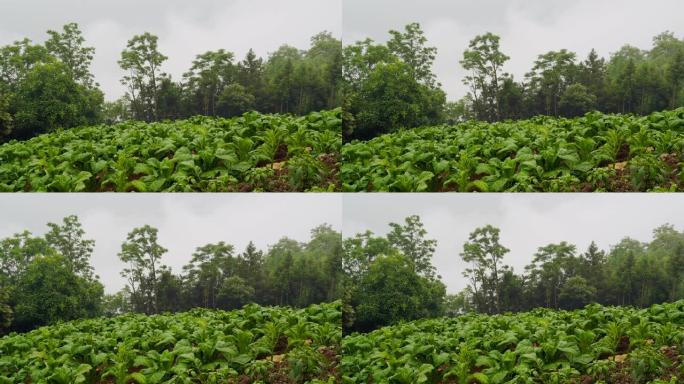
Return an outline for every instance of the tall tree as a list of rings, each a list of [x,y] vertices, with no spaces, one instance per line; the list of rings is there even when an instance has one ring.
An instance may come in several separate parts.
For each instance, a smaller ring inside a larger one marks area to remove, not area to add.
[[[682,88],[684,83],[684,46],[683,48],[678,49],[668,68],[667,75],[667,79],[671,86],[670,101],[670,108],[676,108],[678,105],[678,99],[681,95]]]
[[[31,262],[38,256],[51,256],[56,253],[43,238],[35,237],[28,231],[24,231],[7,238],[0,240],[0,287],[4,290],[17,283],[17,279],[25,272]]]
[[[131,230],[127,237],[126,241],[122,244],[119,259],[129,265],[120,274],[127,279],[131,291],[132,299],[136,310],[149,314],[158,313],[158,304],[156,294],[158,290],[158,272],[161,268],[160,262],[162,255],[168,251],[158,244],[158,230],[148,225]]]
[[[427,40],[421,28],[419,23],[411,23],[406,25],[403,32],[394,30],[389,31],[391,38],[387,43],[387,47],[391,53],[400,58],[410,69],[414,77],[418,82],[431,87],[435,85],[435,77],[432,71],[432,65],[437,53],[437,48],[426,46]]]
[[[400,251],[406,258],[410,260],[416,273],[424,277],[433,278],[435,274],[435,269],[431,262],[436,247],[437,241],[433,239],[426,239],[427,231],[417,215],[413,215],[405,218],[404,224],[390,223],[391,230],[386,237],[390,245]]]
[[[237,270],[237,263],[233,255],[234,250],[233,246],[222,242],[214,244],[208,244],[196,249],[189,264],[183,267],[187,283],[197,291],[198,297],[203,307],[217,308],[216,300],[222,281],[226,278],[236,274]]]
[[[167,57],[158,51],[158,37],[147,32],[141,35],[137,35],[128,41],[126,49],[122,51],[120,60],[118,62],[121,68],[128,73],[121,80],[122,84],[127,86],[132,103],[133,111],[136,118],[147,121],[152,121],[158,119],[158,101],[159,81],[162,77],[161,66]]]
[[[256,106],[259,109],[266,108],[268,104],[264,94],[265,89],[264,74],[264,66],[263,59],[257,57],[254,51],[250,49],[243,60],[237,64],[237,80],[239,84],[245,87],[246,91],[255,98]]]
[[[460,62],[464,69],[470,72],[463,80],[465,84],[469,86],[478,118],[488,121],[500,120],[502,113],[499,100],[502,82],[508,75],[503,72],[503,65],[510,58],[500,51],[500,37],[491,33],[475,36],[469,43],[469,47],[463,54],[463,58]]]
[[[670,276],[670,286],[669,299],[672,301],[676,301],[684,296],[682,290],[684,286],[682,282],[684,281],[684,243],[680,240],[677,244],[668,260],[668,264],[667,264]]]
[[[50,30],[47,32],[50,37],[45,43],[48,52],[59,59],[66,67],[68,72],[75,81],[87,87],[93,87],[94,79],[90,71],[90,67],[96,48],[84,46],[85,40],[81,32],[77,23],[70,23],[63,26],[62,32]]]
[[[93,239],[84,239],[85,232],[77,216],[73,215],[64,218],[62,224],[48,223],[50,230],[46,233],[45,237],[47,244],[56,250],[65,258],[67,265],[73,272],[82,277],[91,278],[93,271],[90,261],[95,243]]]
[[[471,288],[474,295],[477,310],[487,313],[498,313],[501,309],[501,275],[507,268],[503,263],[503,258],[510,250],[500,244],[500,230],[488,224],[487,226],[475,229],[469,236],[469,240],[464,244],[461,256],[462,260],[471,265],[462,274],[469,279]]]
[[[578,261],[575,255],[575,246],[564,242],[557,244],[550,244],[546,246],[538,248],[538,251],[534,255],[532,263],[526,267],[530,280],[543,292],[545,300],[545,307],[559,308],[559,298],[560,292],[567,279],[579,273]]]
[[[195,99],[196,105],[203,115],[217,115],[217,105],[221,94],[226,86],[235,79],[235,70],[233,62],[233,53],[221,49],[217,51],[210,51],[196,56],[189,71],[183,75],[186,85],[186,90],[192,93]]]
[[[531,72],[526,75],[532,89],[539,94],[543,102],[543,114],[558,116],[560,99],[568,86],[574,82],[576,75],[575,53],[567,51],[565,48],[558,51],[551,51],[538,56],[538,58],[535,62]]]

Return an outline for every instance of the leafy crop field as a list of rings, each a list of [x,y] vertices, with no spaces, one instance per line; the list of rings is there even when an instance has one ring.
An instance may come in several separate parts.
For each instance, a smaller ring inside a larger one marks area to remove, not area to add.
[[[13,334],[0,339],[0,383],[54,383],[61,384],[84,383],[148,384],[159,383],[246,383],[257,382],[280,383],[335,383],[341,330],[341,315],[340,302],[316,305],[304,309],[272,308],[250,305],[240,310],[226,312],[222,311],[198,310],[172,315],[147,316],[135,314],[106,319],[80,320],[41,328],[25,334]]]
[[[128,122],[110,126],[97,126],[69,129],[39,136],[23,142],[13,141],[0,146],[0,191],[131,191],[148,192],[171,191],[330,191],[339,190],[339,153],[341,145],[341,109],[331,111],[317,112],[301,117],[248,113],[241,117],[226,119],[197,117],[182,121],[155,123]]]
[[[573,119],[538,117],[530,120],[498,123],[468,122],[452,126],[427,127],[404,130],[378,137],[366,142],[354,141],[343,146],[341,177],[344,191],[485,191],[490,192],[515,191],[684,191],[684,107],[673,111],[655,113],[644,117],[590,113],[583,117]]]
[[[540,309],[527,313],[489,316],[483,315],[466,315],[461,317],[423,320],[383,328],[367,334],[353,334],[344,338],[342,344],[343,358],[340,366],[344,382],[355,383],[492,383],[662,383],[679,383],[684,381],[684,300],[673,304],[657,305],[641,310],[623,307],[603,307],[596,304],[574,312]]]

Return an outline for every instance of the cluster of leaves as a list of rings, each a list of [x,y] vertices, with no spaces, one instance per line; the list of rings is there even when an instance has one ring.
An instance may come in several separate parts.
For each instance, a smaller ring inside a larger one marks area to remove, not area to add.
[[[575,119],[539,117],[524,121],[489,123],[471,121],[451,126],[440,126],[403,130],[367,141],[353,141],[343,146],[341,177],[344,191],[475,191],[492,192],[551,191],[679,191],[684,189],[684,176],[681,171],[684,158],[684,109],[680,108],[672,111],[659,112],[643,117],[606,114],[594,112]]]
[[[341,331],[340,301],[297,310],[281,307],[264,307],[249,305],[240,310],[229,312],[201,309],[174,315],[161,315],[149,316],[133,314],[107,319],[82,320],[41,328],[25,334],[12,334],[0,340],[0,383],[139,383],[242,383],[246,382],[313,383],[335,382]]]
[[[442,314],[442,303],[447,288],[435,274],[435,268],[432,264],[432,258],[437,244],[436,240],[427,238],[427,232],[418,215],[408,217],[401,223],[389,223],[391,230],[384,236],[377,236],[370,231],[358,233],[353,237],[346,238],[343,242],[342,270],[344,274],[344,291],[343,330],[347,333],[351,331],[369,331],[382,326],[428,317],[435,317]]]
[[[96,126],[71,129],[39,136],[24,142],[12,141],[0,147],[0,191],[133,191],[148,192],[171,191],[247,191],[255,190],[272,191],[332,191],[338,189],[339,150],[341,146],[341,109],[317,112],[301,117],[282,115],[267,115],[251,112],[239,117],[228,119],[197,117],[182,121],[149,124],[137,122],[130,122],[109,126]]]
[[[342,339],[341,373],[345,382],[422,383],[597,383],[604,382],[638,383],[651,382],[658,383],[679,382],[684,379],[684,366],[681,361],[684,350],[684,301],[656,306],[640,310],[623,307],[603,307],[595,304],[574,312],[539,309],[527,313],[488,316],[471,314],[455,318],[427,319],[383,328],[367,334],[353,334]]]
[[[446,96],[436,81],[431,69],[437,50],[427,45],[427,40],[418,22],[406,25],[403,31],[389,30],[390,37],[386,44],[379,44],[368,38],[343,47],[342,87],[344,96],[343,102],[345,113],[343,134],[346,140],[357,139],[367,139],[405,127],[436,124],[442,121],[441,114]]]

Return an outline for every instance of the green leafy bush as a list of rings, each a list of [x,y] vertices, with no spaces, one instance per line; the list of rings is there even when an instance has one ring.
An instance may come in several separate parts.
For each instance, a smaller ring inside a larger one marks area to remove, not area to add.
[[[342,344],[341,374],[345,383],[475,383],[486,384],[513,383],[613,383],[680,382],[684,379],[682,364],[684,353],[684,300],[671,304],[655,305],[647,309],[593,305],[574,311],[556,311],[548,309],[538,309],[527,313],[487,316],[474,313],[454,318],[425,319],[382,328],[367,334],[354,333],[344,338]]]
[[[249,305],[240,310],[227,312],[215,310],[197,309],[185,313],[148,316],[132,314],[115,317],[74,321],[37,329],[26,334],[12,334],[0,339],[0,383],[149,383],[222,383],[263,382],[296,383],[335,379],[338,349],[341,338],[341,302],[337,302],[295,309]]]
[[[268,115],[251,112],[239,117],[229,119],[197,117],[181,121],[156,123],[128,122],[110,126],[96,126],[69,129],[39,136],[26,141],[12,141],[0,146],[0,191],[137,191],[141,192],[242,191],[279,191],[338,190],[339,151],[342,144],[341,133],[341,109],[317,112],[301,117],[282,115]]]
[[[643,117],[627,115],[610,115],[593,112],[574,119],[539,117],[528,120],[491,123],[471,121],[452,126],[442,126],[408,129],[377,137],[369,141],[353,141],[342,146],[341,182],[343,191],[468,191],[499,192],[544,191],[548,192],[573,191],[684,191],[684,107],[673,111],[659,112]]]

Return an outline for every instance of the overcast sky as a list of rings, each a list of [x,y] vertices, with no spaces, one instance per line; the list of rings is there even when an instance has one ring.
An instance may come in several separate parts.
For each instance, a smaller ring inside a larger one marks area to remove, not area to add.
[[[180,273],[182,266],[189,262],[192,253],[197,247],[221,241],[234,245],[237,252],[242,252],[251,239],[259,249],[265,250],[284,236],[302,242],[310,240],[310,231],[319,225],[326,223],[339,231],[341,227],[341,196],[333,194],[254,194],[4,194],[0,195],[0,239],[28,229],[35,235],[43,235],[48,229],[47,222],[61,223],[63,217],[74,214],[78,215],[88,238],[96,240],[92,264],[109,294],[124,287],[125,282],[119,273],[124,267],[117,255],[127,235],[132,229],[148,224],[159,229],[159,243],[170,251],[161,258],[163,263],[172,267],[174,273]]]
[[[684,3],[680,0],[571,0],[433,0],[411,1],[381,0],[343,0],[343,40],[345,44],[370,37],[379,42],[385,42],[389,37],[389,29],[400,30],[410,22],[419,22],[426,34],[430,45],[438,48],[438,54],[433,69],[451,101],[462,97],[468,91],[462,83],[464,72],[460,66],[459,61],[470,40],[475,36],[489,31],[501,36],[501,50],[512,59],[506,63],[504,70],[514,75],[516,80],[521,80],[539,54],[564,48],[576,52],[582,60],[593,47],[604,58],[627,43],[643,49],[649,49],[654,36],[666,30],[673,31],[678,38],[684,37]]]
[[[339,38],[341,34],[341,0],[152,0],[1,0],[0,5],[0,45],[8,44],[16,40],[28,37],[36,42],[44,42],[48,29],[57,30],[67,23],[78,22],[89,46],[97,48],[92,71],[109,100],[122,96],[125,90],[119,81],[123,74],[118,66],[117,61],[128,40],[133,36],[147,31],[159,36],[160,51],[169,57],[162,69],[178,80],[190,67],[195,56],[209,50],[226,49],[234,53],[240,61],[251,47],[262,58],[283,44],[287,44],[303,49],[308,48],[311,36],[326,30]]]
[[[474,229],[490,224],[501,229],[501,243],[511,251],[504,257],[504,263],[513,266],[515,273],[522,273],[539,247],[563,241],[576,245],[579,252],[584,252],[593,239],[601,249],[608,250],[622,239],[628,237],[644,242],[652,240],[652,231],[661,224],[671,223],[677,230],[684,231],[684,194],[443,194],[345,194],[343,198],[343,237],[350,237],[368,229],[379,235],[385,235],[389,230],[389,222],[403,223],[405,217],[416,214],[420,216],[430,237],[438,241],[433,263],[450,293],[455,293],[466,286],[462,273],[466,264],[460,260],[460,254],[469,235]]]

